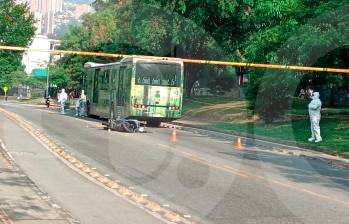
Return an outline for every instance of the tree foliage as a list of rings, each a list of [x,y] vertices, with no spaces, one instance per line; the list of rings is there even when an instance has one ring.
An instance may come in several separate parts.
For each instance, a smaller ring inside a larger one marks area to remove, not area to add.
[[[29,12],[28,6],[21,4],[17,4],[12,0],[4,0],[0,2],[0,44],[2,45],[19,46],[26,47],[30,42],[33,36],[35,31],[34,24],[34,18]],[[9,86],[18,85],[21,80],[22,82],[25,78],[21,64],[21,53],[16,52],[4,51],[0,50],[0,86]]]
[[[268,5],[273,3],[281,5],[277,7],[272,7],[276,12],[272,14],[270,7],[258,7],[269,11],[253,16],[259,20],[252,22],[259,27],[263,26],[265,27],[246,43],[245,56],[249,61],[311,66],[326,67],[348,67],[348,48],[349,24],[348,15],[349,5],[345,2],[334,0],[323,1],[321,4],[315,1],[298,0],[296,1],[285,1],[281,2],[277,1],[267,3],[259,2]],[[250,107],[266,121],[270,122],[283,117],[284,113],[288,110],[292,102],[292,98],[297,92],[301,86],[303,88],[309,85],[343,86],[347,81],[340,75],[321,73],[316,73],[280,71],[276,71],[266,70],[262,72],[251,71],[252,79],[248,89],[247,97],[250,103]],[[271,16],[274,14],[278,16],[263,20],[263,15]]]
[[[178,12],[171,9],[170,5],[162,5],[161,2],[143,1],[123,1],[115,6],[114,1],[108,4],[104,1],[96,1],[95,6],[97,10],[95,14],[86,16],[82,26],[74,28],[63,40],[62,49],[73,49],[109,52],[113,53],[136,54],[179,57],[185,58],[204,59],[228,59],[223,50],[211,35],[190,18],[186,18]],[[213,66],[201,66],[185,64],[187,94],[189,94],[192,84],[197,80],[205,73],[210,70],[212,74],[218,69]],[[62,60],[62,65],[68,67],[74,64],[73,61],[76,56],[72,57],[68,56]],[[89,60],[108,62],[108,59],[90,58],[84,58],[80,64],[82,64]],[[81,74],[79,68],[77,71]]]
[[[95,14],[86,16],[81,27],[75,27],[63,40],[62,49],[98,51],[117,53],[153,55],[200,59],[233,60],[237,61],[303,65],[325,67],[348,67],[348,20],[348,2],[339,0],[288,0],[282,1],[272,0],[142,0],[108,1],[96,0],[94,6],[96,10]],[[247,89],[247,97],[250,107],[267,122],[271,122],[276,119],[281,118],[290,105],[292,97],[302,83],[311,80],[312,84],[316,82],[333,86],[340,86],[348,82],[348,78],[344,78],[340,75],[331,77],[324,75],[320,77],[317,73],[297,72],[274,70],[238,69],[239,73],[246,72],[252,76]],[[202,66],[185,64],[186,80],[187,95],[193,83],[203,77],[217,77],[223,80],[218,74],[229,74],[228,70],[217,72],[224,68],[209,66]],[[108,62],[108,59],[96,58],[83,58],[76,56],[66,56],[61,62],[72,76],[72,80],[79,81],[83,73],[82,64],[88,60]],[[229,79],[227,88],[233,85],[233,79]],[[219,83],[218,79],[211,79],[215,83]]]

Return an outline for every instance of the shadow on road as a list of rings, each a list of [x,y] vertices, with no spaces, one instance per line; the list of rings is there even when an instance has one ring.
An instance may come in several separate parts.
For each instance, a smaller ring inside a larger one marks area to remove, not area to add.
[[[250,151],[246,150],[246,151],[237,152],[233,153],[221,152],[220,153],[241,158],[244,162],[251,166],[250,161],[253,161],[252,166],[263,169],[263,162],[279,170],[281,175],[293,182],[302,183],[309,183],[319,185],[324,187],[337,188],[349,192],[349,170],[344,167],[314,158],[309,157],[297,156],[281,155],[270,152]]]

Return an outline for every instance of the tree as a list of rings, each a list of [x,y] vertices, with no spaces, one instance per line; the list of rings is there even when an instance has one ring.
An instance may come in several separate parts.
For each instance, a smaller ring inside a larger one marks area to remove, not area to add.
[[[286,1],[257,1],[256,7],[252,10],[253,24],[262,30],[251,35],[255,36],[245,43],[245,56],[249,61],[258,62],[266,62],[284,64],[295,64],[307,66],[330,67],[328,66],[341,67],[345,66],[348,53],[348,36],[349,32],[348,25],[348,4],[344,2],[335,0],[329,0],[320,2],[303,0],[290,0]],[[332,74],[265,70],[261,71],[249,70],[252,75],[252,79],[248,89],[247,97],[249,101],[249,106],[268,123],[283,117],[285,113],[291,105],[292,99],[303,79],[309,79],[309,74],[314,83],[330,86],[344,79],[337,77]]]
[[[34,18],[29,12],[28,5],[24,4],[17,4],[12,0],[4,0],[0,2],[0,45],[21,46],[23,47],[28,46],[35,32],[34,22]],[[23,78],[23,68],[21,65],[21,58],[22,54],[17,52],[13,52],[0,50],[0,86],[10,86],[14,85],[19,84],[18,80]]]
[[[97,12],[95,14],[86,16],[81,27],[72,29],[70,33],[63,40],[62,49],[73,49],[109,52],[113,53],[136,54],[179,57],[198,59],[223,59],[225,54],[222,49],[216,42],[212,36],[194,22],[175,11],[166,5],[161,5],[160,1],[133,1],[129,0],[115,5],[104,1],[96,1]],[[186,77],[185,88],[188,96],[193,83],[201,77],[205,70],[210,70],[213,75],[215,70],[214,66],[208,66],[185,64]],[[62,61],[65,67],[71,65],[76,56],[67,56]],[[82,64],[91,59],[98,61],[108,62],[108,59],[85,58],[80,63]]]
[[[61,49],[89,51],[94,51],[115,52],[114,47],[120,47],[113,44],[112,40],[113,36],[116,32],[115,15],[113,6],[103,10],[99,10],[93,14],[84,16],[82,25],[80,26],[71,27],[69,33],[64,36],[62,40]],[[58,77],[56,85],[61,86],[62,84],[69,85],[61,87],[76,89],[81,89],[84,78],[84,64],[89,61],[100,62],[111,62],[116,59],[89,57],[84,57],[76,55],[66,55],[56,64],[54,72],[58,72],[57,77]],[[65,76],[61,71],[66,71]]]
[[[76,84],[72,79],[71,75],[70,75],[68,70],[62,67],[58,66],[50,66],[50,82],[58,87],[58,89],[64,88],[67,89],[73,89],[73,86],[74,88]]]
[[[205,0],[127,0],[119,2],[97,0],[95,4],[96,14],[85,17],[82,27],[72,29],[63,41],[62,48],[67,49],[98,51],[117,53],[165,56],[199,59],[229,60],[251,62],[289,64],[325,66],[331,65],[341,67],[346,66],[348,62],[347,34],[348,26],[347,2],[337,0],[287,0],[283,1],[269,0],[221,0],[217,1]],[[248,87],[247,96],[250,108],[268,122],[281,118],[290,105],[291,99],[302,80],[314,74],[309,73],[268,70],[244,69],[237,69],[237,73],[248,72],[251,76],[251,81]],[[185,84],[187,96],[189,95],[192,84],[197,80],[203,77],[212,77],[212,84],[220,82],[216,79],[224,80],[219,74],[227,74],[226,70],[220,73],[219,66],[185,64]],[[67,56],[62,60],[64,67],[75,74],[83,74],[82,65],[89,60],[108,63],[111,59],[93,58],[83,58],[76,56]],[[338,76],[338,78],[316,78],[319,82],[336,86],[349,83],[349,78],[345,79]],[[234,84],[233,79],[229,79],[230,87]],[[342,9],[341,13],[335,11],[337,7]],[[313,21],[314,16],[322,19]]]
[[[27,86],[31,88],[40,88],[42,89],[46,87],[46,79],[44,79],[40,77],[26,76],[26,78],[20,83],[24,86]]]

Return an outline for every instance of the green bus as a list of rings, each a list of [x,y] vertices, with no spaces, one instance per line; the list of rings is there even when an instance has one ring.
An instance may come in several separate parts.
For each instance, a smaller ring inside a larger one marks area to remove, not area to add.
[[[122,119],[120,118],[135,119],[141,121],[146,121],[149,126],[159,126],[161,122],[168,122],[180,118],[182,113],[183,83],[184,79],[183,62],[173,61],[150,60],[137,58],[127,58],[115,63],[101,64],[89,62],[85,64],[86,79],[85,86],[87,98],[87,110],[88,114],[103,118],[114,119]]]

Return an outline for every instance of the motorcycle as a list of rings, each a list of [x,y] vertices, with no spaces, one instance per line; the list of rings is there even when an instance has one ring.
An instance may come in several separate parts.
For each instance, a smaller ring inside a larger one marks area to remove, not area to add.
[[[45,103],[47,108],[51,107],[50,106],[50,102],[51,104],[50,99],[50,97],[47,97]]]
[[[106,125],[107,127],[105,128],[118,131],[132,133],[139,132],[143,132],[144,129],[141,126],[139,121],[138,120],[128,119],[109,119],[107,124]]]

